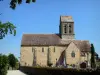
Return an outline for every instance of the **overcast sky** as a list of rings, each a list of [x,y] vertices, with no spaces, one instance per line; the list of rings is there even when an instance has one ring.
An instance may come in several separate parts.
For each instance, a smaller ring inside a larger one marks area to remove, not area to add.
[[[92,43],[94,44],[96,52],[100,55],[100,0],[36,0],[36,3],[33,3],[27,4],[23,2],[21,5],[17,5],[16,9],[14,10],[10,9],[9,6],[10,0],[5,0],[2,2],[0,2],[0,13],[2,13],[2,15],[0,15],[0,21],[5,22],[9,21],[14,24],[17,28],[17,35],[15,36],[11,35],[7,35],[3,40],[0,40],[0,53],[6,54],[10,53],[14,53],[17,57],[20,57],[20,46],[22,38],[22,35],[25,33],[29,33],[38,34],[42,33],[46,34],[50,34],[59,33],[59,24],[60,16],[63,15],[72,16],[75,23],[74,25],[75,33],[75,39],[80,40],[89,40],[91,44]]]

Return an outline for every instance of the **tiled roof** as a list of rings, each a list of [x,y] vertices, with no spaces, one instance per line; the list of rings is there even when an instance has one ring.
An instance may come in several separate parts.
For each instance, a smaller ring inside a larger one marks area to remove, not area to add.
[[[20,45],[59,45],[60,43],[60,37],[58,35],[54,34],[24,34],[22,40],[22,44]]]
[[[91,46],[89,42],[89,41],[82,40],[84,41],[80,40],[77,40],[74,42],[75,44],[82,52],[87,51],[91,51]]]
[[[90,51],[90,46],[89,41],[84,41],[86,40],[80,41],[82,40],[63,40],[60,38],[58,34],[24,34],[22,38],[21,46],[34,46],[35,45],[40,46],[44,46],[42,45],[47,46],[61,45],[67,45],[65,46],[69,45],[72,41],[81,51]]]
[[[90,50],[91,45],[90,45],[89,41],[85,40],[61,40],[62,42],[62,44],[70,44],[72,41],[81,51],[85,52],[83,51],[90,51],[91,49]]]

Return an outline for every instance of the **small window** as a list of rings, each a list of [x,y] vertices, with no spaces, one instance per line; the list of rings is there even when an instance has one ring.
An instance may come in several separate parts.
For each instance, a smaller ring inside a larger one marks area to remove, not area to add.
[[[69,28],[69,33],[72,33],[71,27],[72,28],[70,23]]]
[[[64,33],[68,33],[66,31],[66,24],[64,27]]]
[[[25,63],[25,67],[27,65],[26,61]]]
[[[54,48],[54,53],[55,51],[55,46]]]
[[[71,56],[74,57],[75,57],[75,53],[76,52],[72,51]]]
[[[69,28],[71,28],[71,24],[70,23]]]
[[[42,48],[42,52],[44,52],[44,48]]]

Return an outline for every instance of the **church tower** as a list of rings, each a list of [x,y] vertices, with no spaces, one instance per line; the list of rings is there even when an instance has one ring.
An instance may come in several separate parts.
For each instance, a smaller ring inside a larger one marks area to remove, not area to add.
[[[67,40],[70,39],[68,40],[72,39],[70,40],[74,39],[74,22],[71,16],[60,16],[60,20],[59,33],[61,38],[65,40]]]

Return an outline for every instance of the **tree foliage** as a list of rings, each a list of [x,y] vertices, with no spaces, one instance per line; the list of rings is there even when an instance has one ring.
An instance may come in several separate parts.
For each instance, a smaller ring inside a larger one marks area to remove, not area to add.
[[[8,57],[5,55],[0,54],[0,75],[6,75],[7,73],[7,69]]]
[[[13,69],[15,67],[16,63],[16,59],[14,55],[13,54],[9,54],[8,56],[9,64],[12,68]]]
[[[25,0],[12,0],[10,2],[10,8],[15,9],[17,4],[21,4],[22,2],[23,1]],[[26,3],[35,2],[37,1],[35,0],[26,0]]]
[[[3,23],[0,21],[0,39],[2,39],[6,36],[4,35],[7,35],[9,31],[10,34],[13,34],[15,37],[16,33],[16,29],[15,31],[16,28],[13,24],[9,22]]]
[[[95,60],[95,51],[94,46],[95,45],[91,44],[91,67],[94,68],[96,67]]]
[[[15,69],[19,69],[19,64],[20,63],[16,62]]]
[[[0,20],[0,39],[3,39],[8,32],[9,31],[11,35],[13,32],[14,36],[16,35],[16,31],[15,28],[16,28],[13,24],[9,22],[5,23],[2,23]],[[23,2],[21,1],[25,1],[23,0],[10,0],[10,8],[15,9],[17,4],[21,4]],[[35,2],[37,1],[35,0],[26,0],[26,3]],[[4,1],[5,0],[0,0],[0,1]],[[1,12],[0,15],[2,14]]]
[[[17,4],[21,4],[23,2],[21,1],[25,1],[23,0],[10,0],[10,8],[15,9]],[[37,1],[35,0],[26,0],[26,3],[35,2]],[[0,1],[4,1],[2,0],[0,0]]]
[[[15,69],[18,69],[19,67],[18,59],[12,54],[7,55],[9,56],[1,54],[0,55],[0,75],[6,75],[7,73],[8,66],[10,65],[14,66]]]

